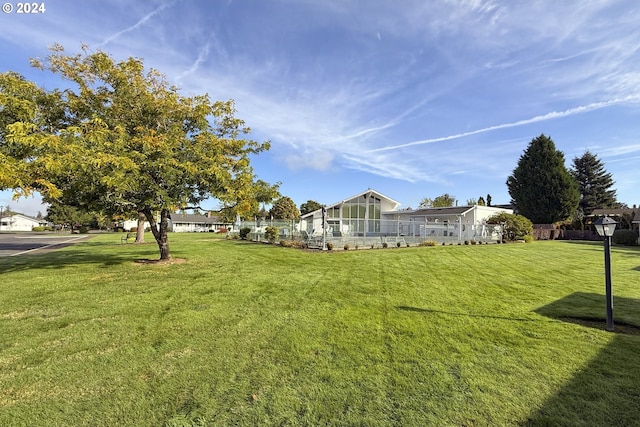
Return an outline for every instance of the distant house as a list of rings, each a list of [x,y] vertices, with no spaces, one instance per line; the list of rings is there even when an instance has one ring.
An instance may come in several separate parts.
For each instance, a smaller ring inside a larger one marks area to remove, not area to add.
[[[224,228],[230,227],[232,225],[224,222],[220,217],[209,214],[208,215],[190,214],[184,214],[172,213],[170,216],[170,224],[169,229],[174,232],[216,232]]]
[[[18,213],[12,213],[5,217],[4,214],[0,220],[0,231],[32,231],[33,227],[43,226],[47,225],[47,220],[39,219]]]
[[[590,217],[590,222],[595,221],[598,217],[607,216],[612,218],[618,222],[618,228],[637,230],[640,225],[640,208],[635,206],[632,208],[606,208],[594,209]]]

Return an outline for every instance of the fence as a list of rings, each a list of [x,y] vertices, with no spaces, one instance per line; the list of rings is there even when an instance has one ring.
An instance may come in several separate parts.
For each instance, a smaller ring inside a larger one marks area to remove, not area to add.
[[[500,225],[486,224],[471,225],[455,222],[384,220],[372,221],[369,225],[370,231],[364,231],[364,223],[349,222],[344,224],[329,224],[325,230],[302,230],[300,224],[297,220],[264,220],[262,221],[242,221],[234,225],[230,231],[233,235],[243,228],[249,228],[248,239],[256,241],[265,241],[266,227],[274,227],[278,229],[278,235],[275,241],[288,240],[301,240],[313,248],[322,248],[326,243],[330,243],[336,248],[342,248],[347,244],[352,248],[358,247],[365,248],[389,246],[395,246],[418,245],[426,241],[432,241],[438,244],[453,244],[462,243],[466,241],[484,243],[496,242],[502,238],[502,230]]]

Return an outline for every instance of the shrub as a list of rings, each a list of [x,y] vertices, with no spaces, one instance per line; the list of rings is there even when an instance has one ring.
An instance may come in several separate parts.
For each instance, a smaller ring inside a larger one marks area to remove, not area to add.
[[[477,241],[473,240],[471,240],[470,243],[472,245],[476,245],[477,243]]]
[[[370,245],[371,249],[374,249],[374,244],[373,243]]]
[[[137,226],[133,226],[132,228],[131,226],[130,232],[133,233],[137,232]]]
[[[382,247],[384,248],[388,248],[388,244],[387,242],[383,242]]]
[[[397,242],[396,244],[397,248],[400,248],[401,246],[401,242]]]
[[[293,248],[302,249],[306,248],[306,244],[303,241],[299,240],[281,240],[280,243],[281,246],[286,247]]]
[[[420,247],[421,246],[431,247],[436,246],[436,242],[433,240],[428,240],[420,243]]]
[[[343,247],[344,250],[347,251],[351,248],[350,247],[349,243],[345,243]]]
[[[469,245],[471,243],[467,240],[465,240],[464,243],[465,245]]]
[[[79,233],[82,234],[86,234],[89,230],[89,228],[88,227],[83,225],[79,229]]]
[[[240,239],[245,240],[246,240],[251,230],[249,227],[244,227],[239,230],[239,235]]]
[[[359,248],[359,246],[356,242],[355,246],[355,250],[358,250]]]
[[[223,228],[218,229],[216,232],[219,233],[227,233],[228,231],[228,229],[223,227]]]
[[[524,238],[525,243],[532,243],[534,240],[533,236],[531,235],[525,235]]]
[[[638,244],[638,235],[635,231],[631,230],[619,229],[621,230],[615,230],[612,239],[612,243],[622,245],[629,246],[633,246]]]
[[[32,226],[32,231],[36,232],[51,231],[52,231],[51,227],[47,226],[34,226],[33,228]]]
[[[532,235],[533,231],[533,224],[529,219],[521,215],[513,214],[508,214],[502,211],[501,213],[494,215],[487,219],[487,224],[504,224],[503,240],[507,241],[524,240],[527,235]]]
[[[334,246],[335,245],[331,242],[327,242],[326,244],[327,250],[331,251],[332,249],[333,251]]]
[[[274,243],[278,235],[278,229],[277,227],[267,226],[265,230],[265,237],[270,243]]]

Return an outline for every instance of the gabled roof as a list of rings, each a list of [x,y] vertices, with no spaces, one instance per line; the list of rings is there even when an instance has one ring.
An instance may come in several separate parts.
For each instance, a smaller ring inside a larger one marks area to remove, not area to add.
[[[640,209],[636,208],[600,208],[592,210],[591,216],[620,216],[626,214],[630,215],[635,214],[636,216],[640,213]]]
[[[26,215],[20,213],[14,212],[13,211],[10,215],[6,215],[6,213],[2,215],[2,218],[8,218],[12,217],[17,216],[27,219],[31,221],[37,222],[43,224],[48,222],[44,219],[40,219]]]
[[[330,205],[326,205],[326,208],[331,208],[354,199],[364,196],[372,195],[381,199],[383,199],[394,206],[393,209],[396,209],[400,204],[400,203],[381,193],[375,190],[371,189],[367,189],[367,190],[352,196],[343,199]],[[301,216],[301,218],[309,217],[321,211],[321,208]]]

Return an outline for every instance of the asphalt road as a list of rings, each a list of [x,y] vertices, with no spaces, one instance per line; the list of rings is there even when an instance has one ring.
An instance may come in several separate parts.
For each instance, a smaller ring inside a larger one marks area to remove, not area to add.
[[[0,233],[0,257],[7,256],[16,256],[46,250],[54,250],[83,240],[89,237],[88,235],[52,234],[26,233]]]

